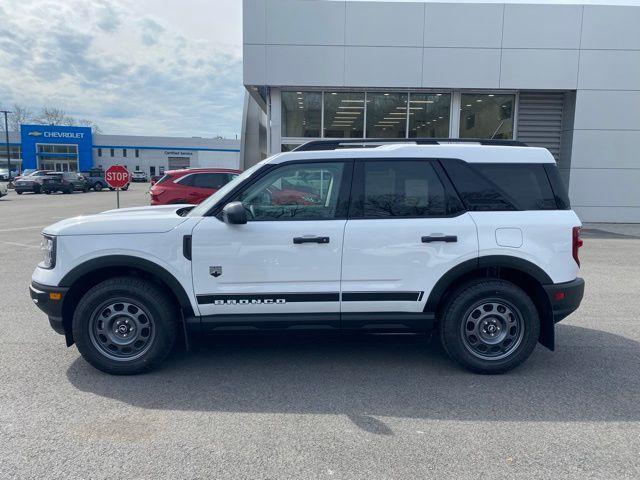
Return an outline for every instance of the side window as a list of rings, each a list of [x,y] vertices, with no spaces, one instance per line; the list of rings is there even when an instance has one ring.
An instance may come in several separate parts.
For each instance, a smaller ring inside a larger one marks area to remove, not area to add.
[[[459,195],[468,210],[475,211],[512,211],[517,209],[512,199],[507,198],[492,182],[480,175],[467,163],[460,160],[448,159],[444,159],[442,164]]]
[[[350,217],[371,218],[413,218],[418,217],[441,216],[446,214],[447,210],[445,191],[444,187],[430,162],[425,160],[394,160],[371,160],[361,163],[357,169],[358,191],[354,191],[352,198],[352,207],[350,211]]]
[[[184,176],[179,179],[175,182],[183,186],[194,186],[194,180],[196,176],[192,174],[188,174]]]
[[[194,179],[194,187],[213,189],[218,189],[222,187],[227,182],[227,178],[226,174],[222,173],[203,173],[199,174],[193,175]]]
[[[506,195],[512,199],[519,210],[548,210],[557,208],[555,198],[542,164],[477,164],[473,167],[486,178],[492,180]]]
[[[270,172],[239,195],[237,199],[243,203],[248,213],[249,221],[326,220],[344,217],[346,210],[346,205],[341,201],[340,196],[346,165],[342,162],[328,162],[326,163],[303,163],[283,165]]]
[[[458,160],[443,160],[443,165],[463,201],[469,210],[480,211],[546,210],[558,208],[557,203],[543,164],[491,163],[483,163],[471,164]]]

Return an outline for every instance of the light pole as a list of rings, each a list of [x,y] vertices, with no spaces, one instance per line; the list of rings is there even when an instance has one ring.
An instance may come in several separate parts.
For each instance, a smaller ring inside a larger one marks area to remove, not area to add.
[[[9,144],[8,125],[8,114],[12,112],[5,110],[0,110],[4,115],[5,130],[6,152],[7,157],[8,175],[8,180],[11,181],[11,173],[10,150]]]

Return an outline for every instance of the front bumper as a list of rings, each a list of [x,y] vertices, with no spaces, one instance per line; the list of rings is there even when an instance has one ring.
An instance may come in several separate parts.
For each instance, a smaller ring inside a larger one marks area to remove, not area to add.
[[[581,277],[569,282],[547,285],[543,285],[549,299],[552,310],[554,323],[557,323],[575,311],[579,306],[584,295],[585,281]]]
[[[21,185],[14,185],[14,188],[16,192],[34,192],[39,188],[41,188],[39,184],[35,184]]]
[[[58,333],[64,335],[65,331],[63,323],[62,310],[63,301],[69,289],[64,287],[54,287],[32,282],[29,288],[31,297],[34,303],[48,316],[51,327]]]

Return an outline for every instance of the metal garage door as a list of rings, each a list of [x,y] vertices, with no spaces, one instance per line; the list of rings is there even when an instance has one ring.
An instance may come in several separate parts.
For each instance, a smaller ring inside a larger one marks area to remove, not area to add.
[[[554,156],[559,163],[562,132],[564,92],[532,92],[522,91],[519,96],[517,128],[517,138],[531,146],[546,147]]]
[[[168,169],[171,170],[183,169],[190,168],[190,157],[168,157]]]

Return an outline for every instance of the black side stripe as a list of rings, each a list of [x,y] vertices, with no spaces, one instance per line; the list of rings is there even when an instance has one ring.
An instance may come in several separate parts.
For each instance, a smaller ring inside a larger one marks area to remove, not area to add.
[[[277,293],[255,294],[205,295],[197,295],[198,304],[212,304],[220,301],[224,302],[231,301],[246,303],[281,303],[336,302],[340,301],[340,294],[337,292],[322,292],[318,293]],[[342,301],[368,301],[372,302],[387,301],[419,301],[423,298],[424,292],[408,292],[342,292]]]
[[[418,301],[422,298],[423,292],[342,292],[342,301]]]
[[[328,292],[326,293],[278,293],[256,294],[241,294],[219,295],[197,295],[198,304],[211,304],[217,301],[239,301],[246,302],[259,301],[261,302],[266,300],[275,302],[283,300],[287,303],[304,302],[339,302],[339,292]]]

